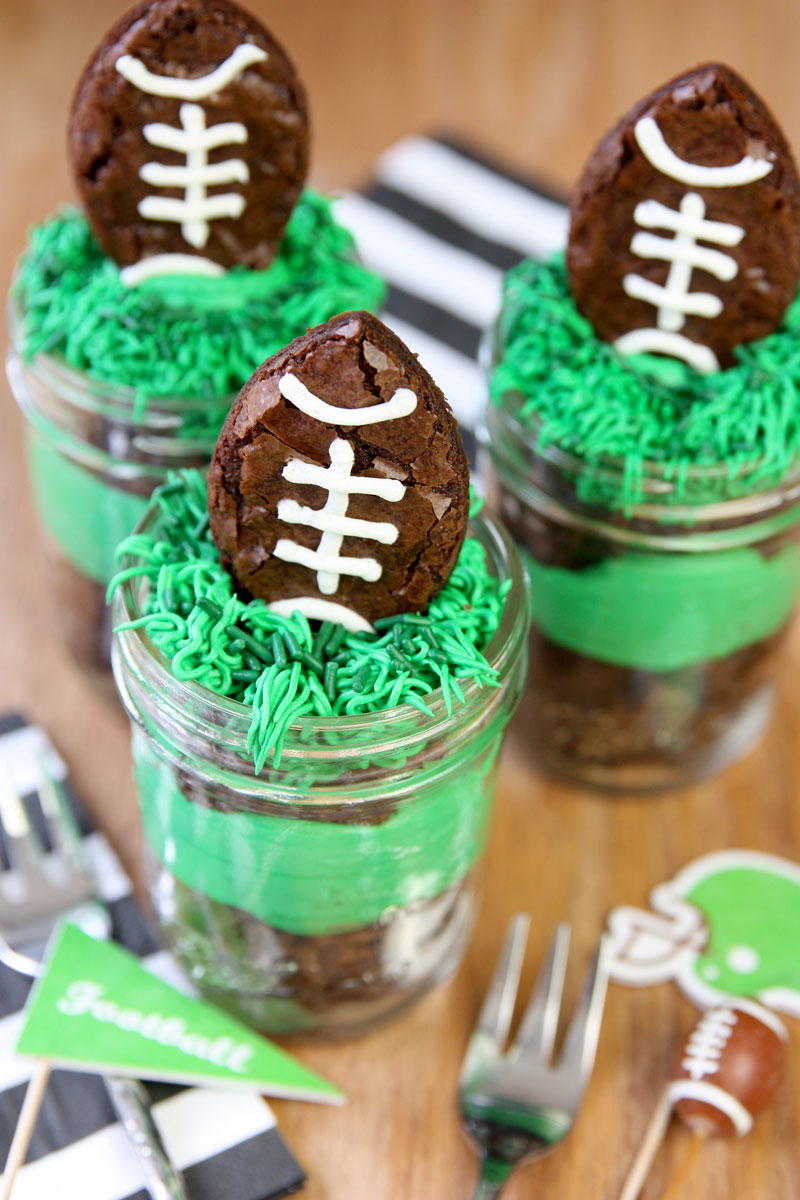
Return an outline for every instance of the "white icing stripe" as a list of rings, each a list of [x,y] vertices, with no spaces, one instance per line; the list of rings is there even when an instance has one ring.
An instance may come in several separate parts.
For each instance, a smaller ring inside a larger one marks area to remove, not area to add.
[[[713,351],[709,348],[692,341],[681,334],[654,328],[641,328],[626,333],[616,340],[614,344],[617,350],[624,355],[632,355],[642,353],[659,353],[681,358],[700,373],[709,373],[719,369],[719,363]]]
[[[690,187],[709,187],[716,188],[742,186],[756,181],[766,176],[773,168],[773,163],[765,159],[753,159],[749,154],[736,163],[728,166],[710,167],[687,162],[674,153],[667,144],[654,118],[646,116],[638,121],[634,130],[636,140],[644,155],[655,168],[664,174]]]
[[[690,233],[693,237],[728,246],[736,246],[741,242],[745,232],[740,226],[730,223],[707,220],[703,215],[696,217],[682,209],[678,211],[669,208],[658,201],[648,200],[639,203],[634,212],[634,221],[643,227],[665,229]]]
[[[353,477],[354,453],[352,446],[345,439],[335,438],[329,446],[330,468],[321,468],[299,459],[290,459],[281,473],[290,482],[323,486],[329,493],[322,510],[304,508],[307,518],[303,523],[323,531],[316,551],[285,539],[279,539],[273,553],[275,557],[316,570],[319,590],[325,595],[334,594],[338,587],[340,575],[354,576],[369,582],[376,582],[383,572],[380,564],[373,558],[342,557],[340,553],[344,536],[348,535],[346,512],[351,494],[355,493],[379,496],[394,502],[402,499],[405,489],[401,481]]]
[[[566,244],[569,213],[564,206],[495,173],[491,168],[466,158],[453,149],[425,137],[408,137],[397,143],[379,158],[376,171],[379,181],[449,217],[464,227],[500,244],[508,246],[526,256],[545,258]],[[433,377],[443,386],[438,374]]]
[[[373,626],[365,619],[343,605],[317,597],[299,597],[271,602],[268,606],[270,610],[284,616],[290,616],[295,612],[301,613],[310,620],[329,621],[342,625],[351,632],[374,632]]]
[[[454,314],[479,330],[491,325],[499,312],[503,271],[461,249],[449,245],[363,196],[347,193],[334,202],[333,211],[336,218],[353,233],[361,261],[389,282]]]
[[[633,237],[630,249],[635,254],[641,257],[657,258],[669,262],[682,261],[694,268],[703,269],[718,278],[727,282],[733,279],[738,271],[738,264],[734,258],[721,252],[694,244],[687,246],[680,246],[675,239],[664,238],[650,233],[640,232]]]
[[[702,1017],[695,1029],[691,1034],[686,1047],[686,1053],[681,1066],[693,1080],[698,1080],[717,1073],[722,1054],[739,1019],[731,1008],[711,1009]]]
[[[718,316],[723,306],[720,297],[710,293],[691,293],[682,289],[673,279],[663,286],[637,275],[630,274],[623,277],[623,290],[630,296],[656,306],[659,310],[659,328],[677,330],[685,323],[685,315],[697,315],[702,317],[711,318]]]
[[[273,552],[274,556],[284,561],[305,566],[318,572],[318,585],[322,594],[333,594],[337,589],[340,575],[346,575],[360,578],[367,582],[376,582],[382,574],[382,569],[377,560],[368,557],[360,558],[342,556],[335,553],[323,553],[319,550],[313,550],[285,539],[279,539]],[[330,581],[335,581],[334,586],[330,586]]]
[[[152,74],[141,61],[129,55],[123,55],[116,62],[116,71],[144,93],[185,100],[179,111],[181,128],[159,123],[149,123],[143,126],[143,136],[150,145],[185,155],[185,165],[146,162],[140,169],[140,177],[153,187],[184,188],[184,198],[146,196],[138,203],[138,212],[147,220],[180,223],[183,238],[193,247],[200,249],[206,245],[210,232],[209,222],[215,219],[238,219],[246,206],[246,199],[236,192],[208,196],[208,187],[231,183],[248,183],[250,170],[244,160],[237,158],[211,164],[208,160],[209,150],[235,143],[242,144],[248,141],[247,128],[241,122],[221,122],[207,129],[205,110],[196,101],[220,91],[249,66],[268,57],[265,51],[248,43],[239,46],[216,70],[198,79],[183,79]],[[126,286],[157,275],[167,256],[153,256],[159,261],[150,263],[145,274],[122,279]],[[196,273],[211,274],[201,268]]]
[[[410,415],[416,408],[417,398],[414,392],[407,388],[398,388],[390,399],[371,406],[357,409],[349,409],[332,405],[322,400],[310,391],[299,378],[291,374],[285,374],[279,381],[280,393],[306,415],[320,422],[350,427],[357,427],[397,419]]]
[[[141,168],[139,174],[144,181],[156,187],[186,187],[195,185],[212,186],[235,182],[247,183],[249,179],[249,168],[243,159],[233,159],[218,163],[208,164],[196,168],[168,165],[157,162],[147,162]]]
[[[614,343],[617,350],[625,356],[643,353],[662,354],[682,359],[700,373],[706,374],[719,370],[719,361],[711,349],[699,343],[694,342],[680,333],[656,328],[639,328],[619,337]]]
[[[196,274],[211,277],[218,277],[225,274],[224,268],[217,263],[198,255],[174,254],[164,254],[151,256],[120,270],[120,279],[124,286],[131,287],[149,279],[171,274],[184,275]]]
[[[334,532],[343,536],[358,537],[390,545],[397,541],[398,529],[390,523],[356,519],[341,515],[332,514],[324,509],[316,510],[290,499],[281,499],[278,505],[278,516],[280,520],[290,524],[308,525],[324,532]]]
[[[402,499],[405,486],[401,481],[393,479],[380,479],[368,477],[354,476],[347,479],[347,491],[351,494],[373,495],[391,502],[396,502]],[[329,490],[331,485],[330,468],[324,468],[293,458],[284,466],[283,477],[289,482],[318,486]]]
[[[181,223],[182,235],[188,243],[199,249],[206,245],[210,232],[209,221],[218,218],[239,218],[246,204],[244,197],[236,192],[207,196],[207,183],[230,181],[240,175],[238,163],[248,175],[246,165],[238,159],[208,166],[209,145],[222,145],[228,143],[223,130],[207,130],[204,110],[200,105],[181,104],[180,115],[183,131],[172,131],[169,126],[149,125],[144,127],[144,137],[153,144],[163,147],[166,140],[173,138],[173,148],[186,155],[186,165],[166,167],[158,163],[144,164],[151,174],[162,176],[166,170],[168,180],[177,172],[186,186],[183,199],[152,196],[145,197],[138,205],[138,212],[147,219]],[[226,123],[232,140],[247,141],[246,128],[238,123]],[[213,178],[221,172],[226,179]]]
[[[753,1118],[746,1108],[734,1097],[716,1085],[701,1081],[691,1080],[675,1080],[670,1085],[670,1098],[674,1104],[683,1099],[695,1100],[704,1103],[721,1112],[730,1119],[737,1134],[744,1137],[753,1126]]]
[[[159,123],[148,123],[143,128],[143,133],[148,143],[158,148],[168,149],[184,155],[194,145],[209,150],[232,143],[245,144],[248,139],[246,126],[238,122],[221,122],[209,127],[198,128],[188,133],[186,129]],[[200,106],[184,105],[180,110],[197,108]]]
[[[149,94],[164,97],[195,101],[209,96],[223,89],[248,67],[267,58],[267,53],[262,49],[248,42],[237,47],[229,57],[209,74],[195,79],[186,79],[154,74],[138,59],[126,53],[116,61],[116,71],[140,90]]]
[[[735,224],[705,220],[706,203],[699,193],[689,192],[682,198],[678,213],[654,200],[639,202],[634,212],[634,222],[648,229],[660,228],[672,231],[675,236],[671,239],[637,231],[631,242],[631,252],[641,257],[665,261],[670,263],[666,284],[662,286],[640,275],[628,274],[622,280],[623,291],[629,296],[657,308],[656,329],[634,330],[617,339],[615,346],[623,354],[647,352],[662,353],[682,359],[704,374],[719,369],[718,359],[710,349],[679,335],[688,314],[711,320],[723,311],[723,299],[711,293],[689,292],[692,273],[697,267],[728,283],[739,273],[736,259],[717,250],[697,245],[697,240],[729,246],[739,245],[746,231]],[[692,187],[732,187],[745,185],[762,178],[772,170],[772,163],[747,156],[731,166],[708,167],[683,161],[668,147],[656,122],[651,116],[637,121],[634,132],[639,147],[654,168],[673,179]]]
[[[235,218],[241,215],[246,203],[242,196],[235,194],[225,194],[211,197],[201,203],[193,203],[173,198],[161,197],[145,197],[138,206],[140,214],[149,219],[161,220],[181,224],[183,237],[192,245],[201,248],[206,244],[209,234],[208,221],[217,218]]]
[[[768,1027],[783,1041],[788,1041],[788,1032],[785,1025],[776,1014],[761,1004],[742,998],[737,998],[733,1007],[737,1010],[748,1014]]]
[[[699,267],[728,282],[737,275],[738,265],[735,259],[718,251],[698,246],[695,238],[714,242],[720,229],[724,230],[725,244],[734,244],[744,236],[744,230],[737,226],[716,222],[705,221],[705,202],[699,194],[689,192],[682,198],[679,212],[663,211],[669,216],[668,225],[675,233],[674,239],[664,239],[648,233],[635,233],[631,243],[631,251],[641,256],[665,260],[671,263],[665,287],[638,275],[628,274],[622,279],[623,290],[630,296],[656,306],[658,310],[657,327],[675,333],[684,326],[687,313],[711,319],[722,312],[722,300],[715,294],[689,291],[693,268]],[[646,202],[635,209],[634,220],[643,213],[653,226],[662,223],[661,206]]]

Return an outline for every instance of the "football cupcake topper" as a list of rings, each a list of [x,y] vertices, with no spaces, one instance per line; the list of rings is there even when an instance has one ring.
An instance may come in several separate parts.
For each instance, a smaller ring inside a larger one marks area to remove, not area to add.
[[[786,1052],[787,1032],[781,1021],[770,1011],[755,1003],[737,999],[724,1006],[707,1011],[684,1041],[677,1056],[673,1078],[662,1094],[622,1189],[620,1200],[637,1200],[673,1113],[695,1134],[694,1149],[708,1136],[743,1136],[751,1131],[755,1119],[773,1099],[781,1080]],[[676,1177],[669,1195],[678,1193]]]
[[[704,374],[731,364],[734,346],[766,335],[776,328],[797,290],[800,273],[800,182],[786,140],[766,107],[736,73],[713,63],[680,76],[639,103],[599,144],[586,166],[573,198],[567,261],[573,298],[599,336],[614,343],[623,354],[652,353],[677,357]]]
[[[337,622],[352,630],[371,630],[374,620],[405,612],[423,612],[451,574],[466,532],[469,503],[468,467],[455,420],[441,392],[400,339],[374,317],[362,312],[344,314],[300,337],[260,367],[241,392],[222,429],[209,473],[208,492],[211,533],[225,563],[245,593],[265,600],[276,611]]]
[[[129,13],[111,30],[82,75],[74,101],[69,138],[73,169],[88,218],[103,249],[119,263],[128,286],[158,275],[179,273],[217,275],[237,263],[263,270],[271,260],[307,173],[308,127],[304,92],[285,53],[256,20],[227,0],[148,0]]]

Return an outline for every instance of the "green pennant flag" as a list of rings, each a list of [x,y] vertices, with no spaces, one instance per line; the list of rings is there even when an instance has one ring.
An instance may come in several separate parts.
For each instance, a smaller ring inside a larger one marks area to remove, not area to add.
[[[26,1008],[24,1025],[16,1047],[18,1053],[51,1060],[59,1066],[154,1080],[245,1089],[272,1096],[336,1104],[345,1102],[343,1093],[277,1047],[213,1005],[185,995],[148,972],[137,957],[113,942],[95,940],[73,924],[65,923],[52,944],[44,972],[35,985]]]

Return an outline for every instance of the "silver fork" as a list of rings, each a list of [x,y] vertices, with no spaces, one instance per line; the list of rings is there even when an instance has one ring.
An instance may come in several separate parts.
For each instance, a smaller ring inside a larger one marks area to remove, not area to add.
[[[0,870],[0,962],[25,975],[35,976],[41,973],[41,963],[31,955],[44,945],[60,919],[67,916],[95,937],[106,937],[111,929],[108,913],[95,898],[95,888],[72,811],[44,761],[40,759],[39,798],[48,836],[53,848],[48,852],[32,826],[22,802],[7,774],[0,769],[0,822],[10,869]],[[139,1160],[152,1200],[187,1200],[182,1181],[169,1160],[151,1116],[148,1098],[139,1081],[108,1076],[104,1080],[108,1093]],[[0,1200],[8,1199],[16,1172],[22,1164],[50,1074],[50,1063],[39,1061],[29,1086],[0,1185]]]
[[[467,1050],[460,1077],[459,1098],[462,1122],[480,1153],[480,1176],[473,1200],[492,1200],[499,1195],[514,1167],[523,1159],[541,1156],[556,1146],[571,1129],[593,1069],[609,974],[611,943],[601,937],[557,1062],[552,1063],[568,954],[570,926],[559,924],[512,1047],[504,1053],[513,1015],[530,921],[528,914],[518,914],[512,919],[481,1013]]]

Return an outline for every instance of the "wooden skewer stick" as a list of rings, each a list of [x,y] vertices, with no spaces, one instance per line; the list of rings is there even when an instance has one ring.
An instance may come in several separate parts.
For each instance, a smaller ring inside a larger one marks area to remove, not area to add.
[[[703,1133],[695,1132],[688,1148],[666,1191],[662,1196],[662,1200],[677,1200],[699,1150],[706,1137]]]
[[[0,1200],[9,1200],[17,1173],[24,1161],[41,1107],[51,1071],[51,1062],[46,1059],[40,1059],[29,1082],[10,1148],[0,1184]]]
[[[742,1136],[749,1132],[754,1120],[774,1095],[780,1080],[787,1036],[785,1028],[775,1015],[753,1001],[732,998],[728,1004],[705,1012],[682,1044],[676,1059],[673,1078],[663,1090],[624,1184],[620,1200],[637,1200],[674,1112],[695,1136],[663,1200],[676,1200],[698,1151],[708,1136]]]
[[[648,1125],[643,1139],[627,1176],[619,1200],[637,1200],[659,1148],[664,1138],[672,1116],[672,1104],[669,1085],[664,1088]]]

